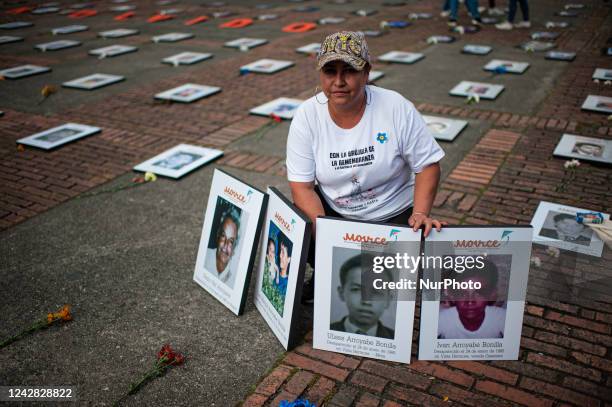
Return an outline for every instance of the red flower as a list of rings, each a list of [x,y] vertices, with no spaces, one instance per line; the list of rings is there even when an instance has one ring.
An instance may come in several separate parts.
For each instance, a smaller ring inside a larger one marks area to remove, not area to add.
[[[274,121],[278,123],[282,122],[282,119],[277,115],[273,113],[271,113],[270,116]]]

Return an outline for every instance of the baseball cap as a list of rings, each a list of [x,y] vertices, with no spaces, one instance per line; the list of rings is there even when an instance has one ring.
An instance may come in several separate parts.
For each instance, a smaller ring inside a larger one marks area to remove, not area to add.
[[[367,45],[363,32],[342,31],[327,36],[321,45],[320,51],[317,55],[317,66],[319,70],[326,64],[332,61],[340,60],[345,62],[350,65],[355,69],[359,71],[363,70],[366,65],[370,63],[370,59]]]

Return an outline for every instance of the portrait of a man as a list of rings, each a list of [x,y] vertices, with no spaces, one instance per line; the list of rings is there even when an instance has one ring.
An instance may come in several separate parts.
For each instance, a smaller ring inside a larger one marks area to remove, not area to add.
[[[550,211],[539,234],[541,236],[586,246],[589,246],[591,242],[593,233],[592,230],[587,227],[583,224],[577,222],[575,217],[569,214]]]
[[[235,281],[234,258],[238,251],[239,239],[239,234],[241,222],[241,209],[218,196],[213,225],[206,254],[205,263],[206,270],[228,286],[233,290]]]

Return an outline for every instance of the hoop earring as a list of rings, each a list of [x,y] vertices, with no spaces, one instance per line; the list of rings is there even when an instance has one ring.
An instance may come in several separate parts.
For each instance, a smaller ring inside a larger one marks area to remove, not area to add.
[[[319,101],[317,97],[319,92],[319,87],[318,85],[315,87],[314,96],[317,103],[323,105],[328,103],[328,101],[322,102]]]

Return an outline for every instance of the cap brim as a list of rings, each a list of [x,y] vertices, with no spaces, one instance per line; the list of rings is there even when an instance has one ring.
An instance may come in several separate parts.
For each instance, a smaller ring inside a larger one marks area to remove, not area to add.
[[[348,64],[356,70],[361,72],[365,67],[368,62],[360,58],[352,57],[348,55],[338,54],[329,54],[320,58],[317,62],[317,66],[319,70],[323,68],[327,63],[335,61],[342,61]]]

